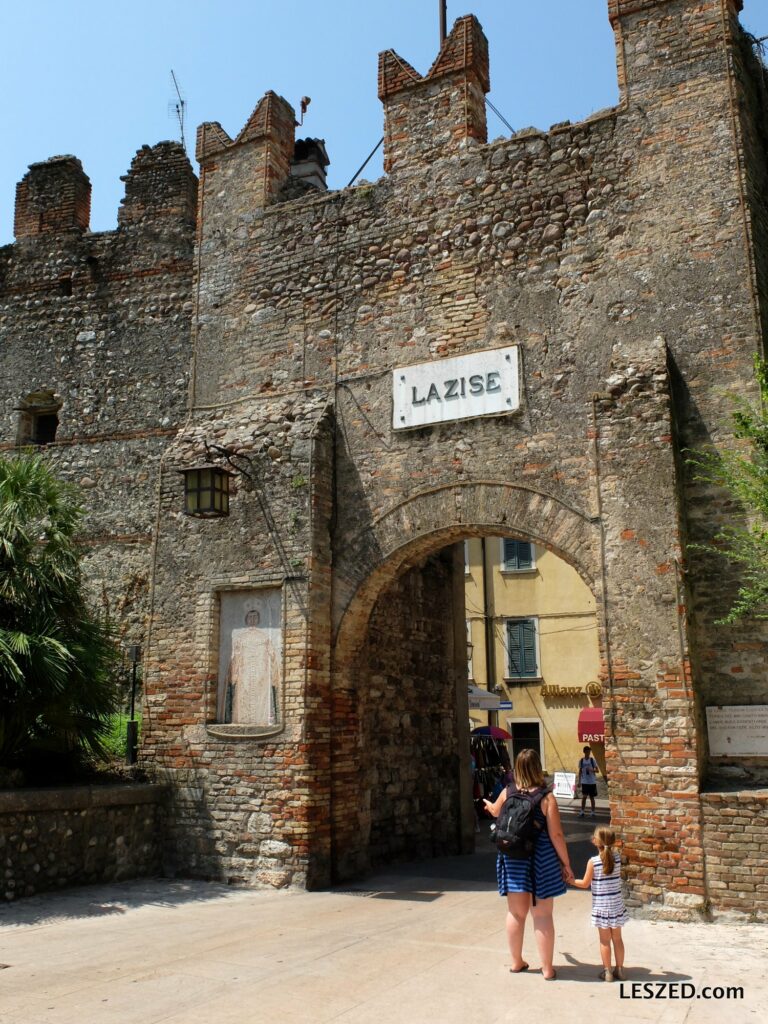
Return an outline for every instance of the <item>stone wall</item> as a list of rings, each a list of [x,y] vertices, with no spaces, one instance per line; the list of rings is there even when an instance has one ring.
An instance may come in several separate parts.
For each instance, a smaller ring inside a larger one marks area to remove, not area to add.
[[[382,714],[364,681],[398,657],[380,621],[408,623],[415,599],[412,585],[393,581],[463,535],[510,535],[535,540],[574,564],[598,598],[609,729],[607,745],[614,811],[629,853],[632,899],[675,914],[705,904],[698,784],[706,758],[698,714],[711,693],[734,693],[735,645],[713,634],[714,607],[727,601],[729,582],[684,545],[702,515],[710,524],[729,509],[725,496],[683,491],[685,449],[728,434],[722,387],[753,394],[752,357],[760,342],[742,203],[742,177],[728,57],[740,30],[730,0],[613,3],[623,104],[588,120],[485,145],[478,96],[488,85],[487,51],[477,22],[460,18],[432,70],[424,78],[389,51],[379,61],[388,178],[336,194],[276,203],[282,154],[293,144],[284,102],[268,93],[236,140],[208,125],[201,138],[199,330],[191,421],[173,448],[177,466],[200,464],[207,439],[223,443],[256,466],[262,498],[238,488],[227,522],[188,524],[178,519],[179,487],[163,484],[146,756],[180,774],[202,768],[198,822],[213,813],[226,864],[263,849],[235,831],[257,803],[275,827],[270,843],[285,843],[279,881],[338,876],[366,858],[353,839],[373,804],[376,756],[365,726]],[[292,560],[302,562],[299,607],[317,585],[332,601],[333,642],[313,641],[300,613],[287,635],[285,746],[252,739],[221,748],[212,740],[206,684],[217,587],[289,578]],[[520,345],[524,393],[519,414],[406,431],[391,429],[392,368],[513,343]],[[346,802],[318,862],[299,793],[309,790],[335,807],[343,778],[361,780],[355,804]],[[301,439],[314,434],[325,408],[332,408],[334,454],[330,464],[305,463]],[[290,482],[296,471],[333,500],[330,522],[319,531]],[[740,659],[739,686],[754,700],[762,693],[758,662],[765,636],[750,626],[754,650]],[[326,789],[327,731],[332,737],[333,792]],[[290,795],[283,784],[289,756],[298,780]],[[301,710],[313,706],[312,734]],[[311,866],[296,873],[305,849]],[[381,743],[399,746],[395,729]],[[429,753],[435,771],[442,751]]]
[[[164,791],[161,787],[145,785],[106,786],[35,790],[8,790],[0,792],[0,861],[3,865],[2,896],[8,900],[66,886],[86,884],[162,874],[162,836]]]
[[[701,796],[708,897],[711,908],[717,913],[737,912],[762,921],[768,921],[768,880],[765,869],[768,858],[768,790],[741,790],[734,787],[721,792],[705,792]]]
[[[456,621],[463,627],[463,608],[454,608],[453,552],[450,548],[403,574],[382,592],[370,617],[366,639],[350,675],[355,684],[347,689],[337,680],[337,688],[347,696],[343,728],[357,734],[351,772],[335,771],[332,804],[337,855],[336,877],[345,877],[391,861],[459,853],[462,848],[462,815],[461,788],[469,789],[468,759],[461,760],[459,736],[466,730],[463,710],[456,698]],[[334,733],[332,764],[341,761],[352,753],[343,730]],[[462,632],[460,656],[464,658],[465,638]]]
[[[423,755],[424,776],[450,775],[444,811],[462,823],[461,730],[451,754],[444,747],[461,714],[455,569],[438,553],[468,536],[512,536],[535,542],[573,564],[596,597],[599,621],[612,808],[629,857],[631,901],[674,916],[702,909],[708,900],[700,786],[710,767],[702,716],[707,703],[765,703],[765,623],[726,631],[715,624],[734,594],[735,577],[697,549],[734,510],[727,497],[692,480],[686,452],[714,442],[732,445],[728,392],[755,397],[753,358],[763,345],[765,256],[763,76],[737,23],[738,0],[608,0],[616,41],[621,104],[584,121],[486,143],[483,97],[489,86],[487,46],[476,18],[461,18],[424,77],[390,50],[379,58],[387,178],[332,194],[287,189],[295,121],[288,102],[270,91],[235,137],[213,121],[200,127],[195,286],[192,297],[191,176],[169,149],[138,154],[117,233],[85,235],[83,179],[71,157],[55,170],[72,178],[65,211],[49,217],[45,167],[22,188],[21,238],[0,254],[9,387],[4,396],[9,434],[17,396],[48,387],[62,392],[61,437],[48,449],[92,495],[92,564],[110,606],[134,591],[139,610],[151,523],[157,526],[142,759],[174,788],[166,857],[179,870],[259,884],[322,885],[389,854],[420,848],[435,825],[412,813],[404,793],[413,780],[393,773],[392,762],[412,763],[413,732],[396,727],[422,686],[435,709],[440,740]],[[279,723],[251,728],[217,720],[219,621],[222,593],[279,586],[284,616]],[[518,412],[408,430],[392,429],[392,374],[397,368],[517,344],[522,382]],[[183,472],[213,464],[230,472],[230,516],[206,521],[183,513]],[[36,316],[60,347],[36,363]],[[195,339],[187,413],[179,370]],[[381,781],[392,788],[384,803],[374,800]]]
[[[59,411],[55,441],[44,448],[55,471],[82,488],[87,513],[85,528],[90,547],[85,566],[95,602],[118,623],[127,642],[143,643],[146,625],[151,539],[156,513],[157,470],[162,453],[178,429],[186,409],[191,346],[192,270],[196,193],[196,179],[180,144],[164,143],[139,150],[125,179],[126,192],[115,231],[92,233],[88,230],[90,183],[77,159],[63,156],[32,166],[17,190],[16,243],[0,248],[0,451],[12,451],[24,440],[19,408],[29,394],[49,392]]]

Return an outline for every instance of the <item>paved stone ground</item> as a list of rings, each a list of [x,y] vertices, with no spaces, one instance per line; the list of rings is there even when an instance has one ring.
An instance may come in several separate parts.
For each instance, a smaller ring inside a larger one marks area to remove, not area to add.
[[[84,888],[29,899],[0,908],[0,976],[0,1024],[259,1024],[278,1020],[282,1024],[468,1024],[501,1024],[515,1019],[577,1021],[621,1019],[622,1023],[700,1024],[759,1021],[768,1014],[768,983],[764,968],[767,928],[758,925],[676,924],[635,920],[625,930],[629,982],[609,985],[597,980],[599,959],[595,931],[589,924],[590,894],[572,890],[556,904],[558,981],[549,985],[541,978],[532,933],[525,937],[531,972],[514,976],[508,974],[503,902],[495,891],[492,849],[481,836],[475,856],[416,863],[383,873],[349,889],[315,893],[241,890],[204,882],[148,880]],[[669,983],[686,983],[700,993],[703,986],[743,986],[743,998],[724,1000],[631,998],[631,983],[661,983],[664,996],[670,997]],[[591,822],[574,819],[572,811],[565,814],[574,867],[583,865]]]

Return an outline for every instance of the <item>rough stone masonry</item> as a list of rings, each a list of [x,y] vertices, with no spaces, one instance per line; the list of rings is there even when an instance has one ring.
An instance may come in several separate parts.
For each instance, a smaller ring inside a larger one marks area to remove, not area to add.
[[[179,147],[167,143],[138,152],[115,233],[88,233],[89,181],[73,156],[33,165],[17,192],[17,242],[0,251],[3,432],[9,449],[40,409],[55,409],[59,429],[46,450],[59,469],[88,489],[93,588],[148,648],[142,761],[171,787],[165,851],[167,870],[254,884],[323,886],[391,859],[466,849],[471,842],[461,539],[486,535],[531,539],[574,565],[598,600],[612,817],[625,846],[630,903],[668,918],[724,909],[768,916],[767,757],[713,757],[704,714],[711,705],[767,705],[766,631],[758,622],[727,629],[715,624],[735,592],[736,575],[693,548],[736,511],[729,497],[692,480],[685,452],[710,443],[731,444],[729,392],[756,397],[752,357],[763,350],[766,310],[766,75],[738,21],[739,0],[608,0],[616,41],[621,103],[586,120],[487,143],[484,97],[489,88],[488,44],[475,17],[459,18],[426,76],[390,50],[380,54],[378,87],[384,110],[385,178],[334,193],[296,177],[295,112],[269,91],[235,139],[214,122],[198,129],[199,185]],[[514,347],[519,354],[521,405],[513,412],[398,430],[392,419],[393,370]],[[269,716],[240,713],[239,694],[266,681],[238,675],[236,653],[268,637]],[[229,489],[229,514],[207,518],[183,513],[191,470]]]

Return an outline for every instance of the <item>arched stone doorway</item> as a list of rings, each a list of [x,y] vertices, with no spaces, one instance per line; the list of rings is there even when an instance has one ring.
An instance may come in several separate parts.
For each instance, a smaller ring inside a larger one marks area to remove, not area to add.
[[[426,490],[392,506],[356,538],[337,563],[341,582],[335,591],[337,617],[331,676],[331,873],[334,880],[352,877],[389,860],[471,851],[475,819],[472,813],[467,720],[463,547],[458,543],[471,536],[508,536],[535,542],[572,564],[599,599],[599,534],[588,516],[539,491],[499,482],[485,482]]]

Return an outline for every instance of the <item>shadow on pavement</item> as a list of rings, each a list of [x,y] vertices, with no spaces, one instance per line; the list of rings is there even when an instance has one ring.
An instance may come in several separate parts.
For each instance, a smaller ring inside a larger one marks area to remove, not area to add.
[[[63,920],[83,919],[122,915],[129,910],[148,905],[171,909],[184,904],[224,899],[233,895],[238,891],[218,883],[161,879],[142,879],[62,890],[23,898],[17,902],[0,905],[0,928],[38,925]],[[110,899],[104,900],[105,885],[109,887]]]

